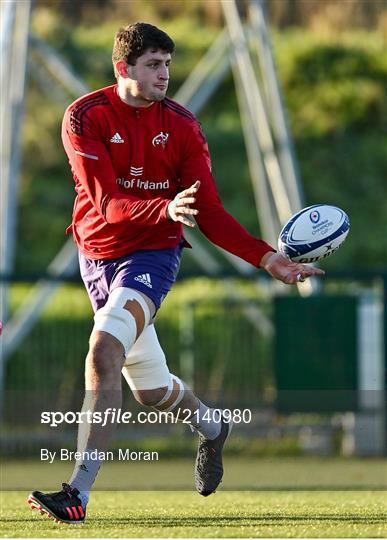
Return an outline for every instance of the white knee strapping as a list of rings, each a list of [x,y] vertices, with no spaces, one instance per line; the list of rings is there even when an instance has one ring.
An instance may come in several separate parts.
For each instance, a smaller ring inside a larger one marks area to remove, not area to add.
[[[171,374],[169,383],[167,391],[164,397],[156,404],[154,406],[157,410],[167,412],[174,410],[176,406],[180,403],[184,396],[184,385],[182,381],[175,375]]]
[[[149,390],[168,386],[170,379],[170,374],[166,362],[165,355],[159,343],[154,325],[150,323],[144,330],[135,343],[127,356],[122,372],[132,391],[141,390]]]
[[[94,317],[94,329],[106,332],[112,335],[121,342],[127,356],[134,343],[137,332],[136,322],[132,314],[124,307],[128,301],[133,300],[139,303],[144,313],[144,317],[145,321],[144,328],[149,324],[150,318],[150,311],[146,302],[141,294],[134,290],[129,288],[120,287],[113,290],[105,306],[97,311]]]

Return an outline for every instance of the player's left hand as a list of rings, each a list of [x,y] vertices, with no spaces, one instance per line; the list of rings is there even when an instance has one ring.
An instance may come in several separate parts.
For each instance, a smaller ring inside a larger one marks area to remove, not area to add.
[[[322,269],[316,268],[292,261],[288,258],[280,253],[269,252],[264,255],[261,261],[260,266],[266,270],[272,277],[286,284],[294,284],[305,281],[306,278],[316,275],[324,275],[325,273]]]

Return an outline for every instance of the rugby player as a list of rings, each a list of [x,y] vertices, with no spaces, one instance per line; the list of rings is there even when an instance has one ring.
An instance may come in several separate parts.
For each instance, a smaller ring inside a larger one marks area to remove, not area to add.
[[[80,270],[95,313],[85,369],[85,398],[83,410],[95,412],[121,407],[121,372],[138,402],[161,411],[176,411],[186,409],[192,412],[191,426],[198,434],[199,440],[195,471],[195,485],[200,495],[207,496],[216,490],[223,476],[222,449],[231,429],[231,423],[199,400],[177,376],[170,373],[153,324],[156,312],[176,279],[183,249],[190,246],[183,237],[183,225],[194,227],[196,223],[203,234],[213,243],[266,271],[275,279],[291,284],[323,271],[291,262],[265,242],[250,235],[224,208],[219,198],[212,173],[208,146],[200,125],[192,113],[166,95],[169,81],[169,70],[174,43],[167,34],[150,24],[136,23],[119,30],[115,36],[112,58],[117,83],[77,99],[65,112],[62,129],[62,138],[74,179],[76,196],[70,230],[79,249]],[[33,492],[28,499],[30,505],[53,519],[69,523],[84,522],[90,491],[101,464],[101,460],[89,457],[106,450],[112,437],[114,424],[85,423],[79,425],[78,449],[82,454],[69,481],[56,493]]]

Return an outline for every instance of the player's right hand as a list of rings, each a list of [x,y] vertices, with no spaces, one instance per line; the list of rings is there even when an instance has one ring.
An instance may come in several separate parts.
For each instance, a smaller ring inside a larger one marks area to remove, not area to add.
[[[307,278],[313,276],[322,276],[326,273],[321,269],[294,262],[280,253],[272,252],[267,252],[262,258],[260,265],[263,268],[274,278],[288,285],[296,284],[298,282],[302,282]]]
[[[188,188],[178,193],[174,199],[168,205],[167,211],[169,218],[176,222],[180,222],[190,227],[195,227],[195,222],[187,216],[194,216],[198,214],[198,210],[190,207],[197,201],[194,196],[200,187],[200,181],[197,181]]]

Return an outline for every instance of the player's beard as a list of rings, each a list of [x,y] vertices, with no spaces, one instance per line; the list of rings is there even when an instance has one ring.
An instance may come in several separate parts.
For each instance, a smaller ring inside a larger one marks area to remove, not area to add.
[[[154,89],[156,90],[152,90],[149,94],[149,99],[152,101],[160,101],[165,98],[166,93],[167,89],[163,90],[159,89]]]
[[[167,91],[167,87],[163,90],[155,88],[153,85],[148,87],[148,88],[140,83],[138,85],[138,90],[141,97],[147,101],[153,102],[156,101],[160,101],[164,99]]]

